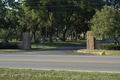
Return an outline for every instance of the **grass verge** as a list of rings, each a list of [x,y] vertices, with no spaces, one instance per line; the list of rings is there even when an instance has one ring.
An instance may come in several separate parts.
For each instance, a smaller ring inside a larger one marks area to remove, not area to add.
[[[90,53],[102,55],[113,56],[120,56],[120,50],[96,50],[98,49],[93,50],[81,49],[77,51],[79,52],[86,53]]]
[[[74,41],[64,41],[66,42],[60,41],[51,43],[47,42],[42,43],[38,44],[32,44],[32,49],[48,49],[55,48],[68,46],[75,45],[85,44],[86,43],[85,40],[76,41],[72,40]]]
[[[56,48],[69,46],[73,45],[84,44],[86,43],[86,40],[81,40],[77,41],[73,40],[72,41],[68,41],[62,42],[64,41],[57,41],[59,42],[54,41],[53,43],[45,42],[37,44],[32,43],[31,45],[31,49],[30,50],[18,49],[0,49],[0,52],[19,52],[32,51],[45,49],[49,49]],[[22,42],[18,41],[14,42],[15,41],[11,41],[10,44],[19,44]]]
[[[120,73],[113,73],[97,72],[85,72],[69,71],[62,71],[48,70],[50,71],[39,70],[23,69],[12,69],[4,68],[0,68],[0,80],[120,80]]]

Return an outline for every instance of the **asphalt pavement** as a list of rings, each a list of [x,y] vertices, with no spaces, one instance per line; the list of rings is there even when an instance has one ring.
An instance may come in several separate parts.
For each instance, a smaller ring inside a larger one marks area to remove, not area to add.
[[[38,51],[24,52],[20,52],[4,53],[0,53],[0,67],[10,68],[27,69],[25,68],[30,69],[47,70],[66,70],[83,71],[92,71],[109,72],[120,72],[120,57],[114,56],[101,56],[93,54],[81,53],[77,53],[76,50],[81,49],[83,49],[87,47],[84,45],[72,45],[74,46],[65,47],[54,49],[42,50]]]

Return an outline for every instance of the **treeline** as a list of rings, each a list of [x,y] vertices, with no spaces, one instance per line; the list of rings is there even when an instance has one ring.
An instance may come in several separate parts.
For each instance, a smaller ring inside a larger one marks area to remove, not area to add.
[[[107,3],[102,1],[104,0],[17,0],[19,1],[11,0],[0,0],[0,33],[1,31],[0,38],[3,39],[10,39],[14,38],[22,40],[22,33],[26,32],[30,32],[32,38],[35,40],[37,39],[37,36],[48,37],[51,43],[53,39],[52,38],[53,36],[61,38],[64,42],[66,39],[66,34],[70,36],[72,33],[72,32],[76,33],[73,35],[79,36],[77,35],[83,33],[85,34],[90,28],[90,20],[92,19],[94,14],[95,14],[96,10],[99,10]],[[109,3],[110,5],[110,2],[106,2]],[[115,2],[114,4],[116,4]]]

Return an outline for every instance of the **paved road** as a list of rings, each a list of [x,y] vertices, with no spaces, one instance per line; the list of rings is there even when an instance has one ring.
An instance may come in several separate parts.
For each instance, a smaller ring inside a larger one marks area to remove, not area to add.
[[[36,51],[30,52],[26,52],[10,53],[0,53],[0,67],[13,68],[28,68],[32,69],[49,70],[69,70],[86,71],[96,71],[113,72],[120,72],[120,57],[108,56],[99,56],[99,55],[76,53],[77,52],[73,51],[81,48],[85,48],[85,46],[78,46],[74,45],[76,46],[61,48],[49,50]]]

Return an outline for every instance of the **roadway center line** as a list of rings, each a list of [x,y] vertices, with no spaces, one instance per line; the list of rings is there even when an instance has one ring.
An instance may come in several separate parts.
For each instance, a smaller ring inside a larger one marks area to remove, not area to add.
[[[49,60],[35,59],[0,59],[0,61],[33,61],[46,62],[88,62],[97,63],[95,62],[100,63],[120,63],[120,61],[101,61],[87,60]]]

